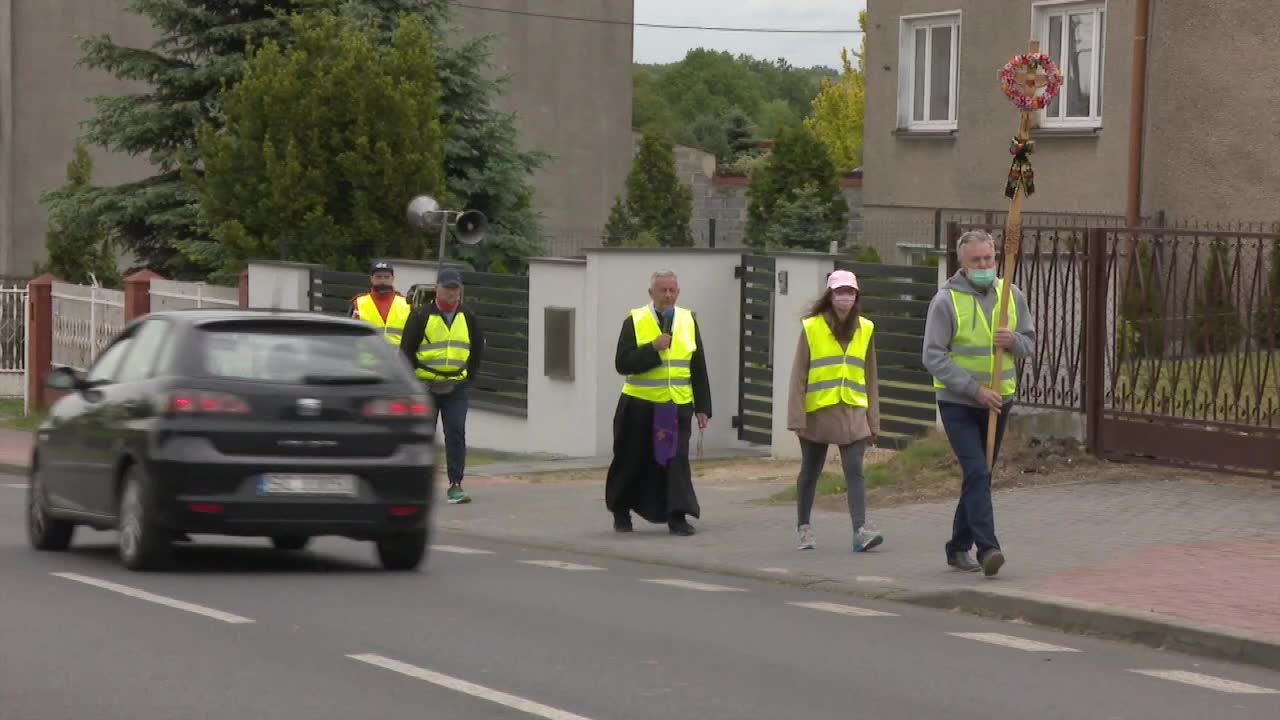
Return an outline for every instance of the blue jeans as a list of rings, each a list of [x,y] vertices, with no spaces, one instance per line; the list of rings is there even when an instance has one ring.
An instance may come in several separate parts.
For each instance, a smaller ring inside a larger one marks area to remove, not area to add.
[[[465,468],[466,454],[466,422],[469,400],[468,385],[464,382],[456,386],[451,392],[444,394],[431,393],[432,400],[439,411],[439,417],[443,425],[445,441],[448,478],[451,485],[462,483]]]
[[[962,492],[954,515],[952,539],[946,545],[946,553],[967,552],[976,544],[979,555],[1000,547],[995,531],[993,506],[991,496],[991,478],[986,459],[986,443],[988,431],[988,410],[950,402],[939,402],[938,406],[945,431],[963,472]],[[994,455],[998,455],[1013,402],[1009,400],[998,417]]]

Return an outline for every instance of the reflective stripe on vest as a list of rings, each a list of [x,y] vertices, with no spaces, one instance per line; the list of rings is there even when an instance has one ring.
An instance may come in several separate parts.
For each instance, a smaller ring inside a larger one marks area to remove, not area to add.
[[[384,338],[392,344],[397,346],[401,344],[403,329],[411,312],[411,305],[401,296],[395,297],[385,322],[371,295],[367,293],[356,298],[356,305],[360,320],[367,322],[382,331]]]
[[[691,359],[697,347],[695,324],[692,314],[688,310],[677,307],[673,318],[671,346],[667,350],[658,352],[663,362],[653,369],[643,373],[626,376],[622,393],[639,399],[657,403],[673,402],[677,404],[689,404],[693,402],[693,392],[691,374]],[[646,306],[631,311],[637,347],[648,345],[662,333],[653,309]]]
[[[435,312],[429,316],[422,343],[419,347],[416,355],[418,366],[416,373],[418,377],[426,381],[449,380],[464,380],[467,376],[466,369],[471,350],[471,340],[466,319],[462,312],[458,311],[451,326],[446,324],[442,316]]]
[[[957,320],[957,328],[952,340],[949,355],[954,363],[966,372],[983,387],[990,387],[994,368],[994,334],[992,328],[998,326],[999,301],[995,302],[990,318],[980,311],[977,298],[971,294],[950,290]],[[1002,368],[999,392],[1004,397],[1015,396],[1017,389],[1017,371],[1014,359],[1007,352]],[[1011,292],[1009,304],[1008,328],[1012,331],[1017,330],[1017,309]],[[999,278],[993,286],[998,298],[1004,281]],[[943,384],[935,378],[934,383],[935,388],[945,388]]]
[[[866,357],[875,325],[865,317],[859,317],[859,325],[847,347],[841,347],[824,316],[812,316],[802,321],[810,355],[805,398],[805,409],[807,413],[843,403],[851,406],[866,408],[869,402],[866,392]]]

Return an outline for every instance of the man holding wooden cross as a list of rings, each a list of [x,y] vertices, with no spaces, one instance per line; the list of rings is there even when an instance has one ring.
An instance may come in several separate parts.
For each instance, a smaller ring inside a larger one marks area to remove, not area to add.
[[[956,247],[960,268],[935,295],[928,310],[922,362],[935,379],[937,402],[944,428],[963,471],[963,487],[954,517],[952,538],[946,545],[947,564],[970,573],[982,569],[987,577],[995,575],[1005,561],[994,528],[990,470],[998,452],[1017,389],[1016,364],[1008,358],[1002,364],[996,390],[992,389],[997,347],[1019,360],[1033,353],[1035,337],[1034,320],[1022,291],[1012,286],[1007,329],[1002,328],[997,315],[1003,280],[996,277],[996,247],[991,234],[977,230],[962,234]],[[988,413],[998,412],[993,455],[989,464],[987,455]],[[976,544],[979,560],[975,563],[968,552]]]

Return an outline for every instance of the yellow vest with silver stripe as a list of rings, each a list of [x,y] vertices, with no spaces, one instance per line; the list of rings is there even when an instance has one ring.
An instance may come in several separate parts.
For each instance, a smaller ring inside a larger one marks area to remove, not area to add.
[[[385,339],[392,344],[397,346],[401,344],[403,329],[411,312],[411,305],[402,297],[396,296],[389,311],[385,323],[371,295],[367,293],[357,297],[356,303],[359,319],[368,323],[381,330]]]
[[[695,323],[692,315],[688,310],[676,307],[673,320],[671,347],[658,353],[663,362],[647,372],[627,376],[622,391],[625,395],[656,403],[674,402],[681,405],[693,403],[691,360],[697,347]],[[650,344],[662,333],[653,310],[648,305],[631,311],[637,346],[641,347]]]
[[[455,315],[452,325],[447,325],[440,313],[432,312],[428,319],[422,343],[416,355],[418,366],[416,373],[419,378],[428,381],[449,380],[460,381],[467,377],[467,365],[471,351],[471,340],[465,315],[459,310]]]
[[[809,413],[841,403],[856,407],[867,408],[869,403],[866,386],[866,358],[874,328],[872,321],[860,316],[859,325],[847,347],[841,347],[824,316],[807,317],[803,322],[810,357],[805,398],[805,411]]]
[[[954,290],[950,291],[957,319],[957,329],[951,343],[950,357],[957,366],[964,370],[983,387],[991,387],[994,366],[994,327],[998,327],[999,300],[995,303],[990,318],[980,311],[976,296]],[[1017,386],[1017,370],[1013,357],[1007,352],[1002,367],[999,391],[1002,397],[1016,396]],[[1012,332],[1017,330],[1017,309],[1011,292],[1008,308],[1008,327]],[[998,278],[993,287],[998,299],[1004,281]],[[944,384],[935,378],[934,383],[935,388],[945,388]]]

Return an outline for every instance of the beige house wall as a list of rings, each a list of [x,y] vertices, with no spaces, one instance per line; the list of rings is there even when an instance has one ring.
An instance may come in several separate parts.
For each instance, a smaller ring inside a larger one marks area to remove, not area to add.
[[[458,17],[467,32],[500,35],[495,44],[495,71],[514,75],[503,108],[517,113],[522,146],[551,153],[555,158],[535,179],[535,205],[544,215],[546,228],[552,233],[563,227],[592,228],[596,235],[604,223],[613,197],[622,186],[630,161],[632,32],[630,26],[561,21],[467,9]],[[79,52],[75,36],[106,33],[125,45],[148,46],[155,34],[145,19],[123,11],[128,0],[0,0],[0,275],[29,275],[34,262],[44,258],[45,211],[38,201],[41,193],[62,184],[80,123],[92,114],[91,96],[137,91],[107,75],[76,68]],[[104,185],[125,182],[151,174],[146,159],[96,153],[95,181]],[[601,0],[574,12],[593,17],[629,21],[633,18],[634,0]],[[526,0],[517,10],[563,14],[558,0]],[[505,0],[472,0],[471,5],[511,8]]]

